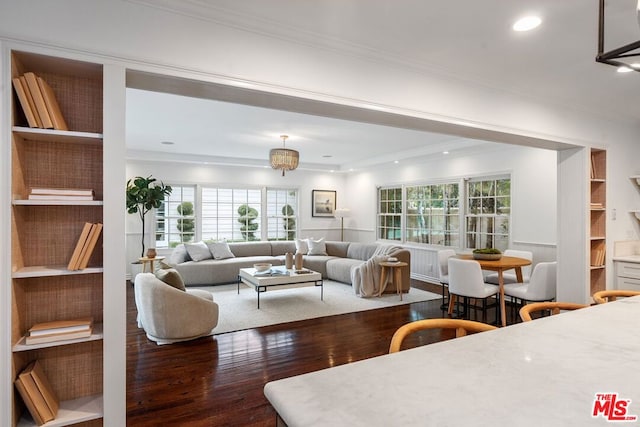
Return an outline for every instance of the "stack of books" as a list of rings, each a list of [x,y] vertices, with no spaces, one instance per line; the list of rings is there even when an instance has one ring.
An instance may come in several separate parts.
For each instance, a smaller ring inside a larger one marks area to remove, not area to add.
[[[89,260],[94,250],[104,224],[98,223],[85,223],[73,253],[67,267],[67,269],[72,271],[85,269],[88,265]]]
[[[12,78],[13,85],[28,123],[29,127],[36,128],[63,130],[69,130],[54,93],[51,87],[40,77],[31,72],[26,72],[24,75]]]
[[[592,250],[591,255],[591,266],[598,267],[603,266],[605,262],[605,257],[606,253],[604,247],[603,248],[594,250]]]
[[[78,319],[66,320],[60,320],[35,324],[29,330],[25,340],[26,345],[46,343],[72,339],[85,338],[91,336],[93,329],[93,318],[87,317]]]
[[[15,381],[15,385],[29,411],[37,425],[42,425],[56,418],[59,407],[59,400],[45,375],[39,362],[36,360],[32,362],[20,373]]]
[[[32,188],[28,197],[29,200],[62,200],[85,201],[90,201],[94,200],[94,191],[90,189],[68,189],[46,188]]]

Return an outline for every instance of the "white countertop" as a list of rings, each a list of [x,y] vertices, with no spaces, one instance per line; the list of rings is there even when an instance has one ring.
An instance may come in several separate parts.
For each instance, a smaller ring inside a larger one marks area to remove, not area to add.
[[[625,256],[616,256],[612,257],[613,261],[618,261],[636,263],[640,263],[640,255],[629,255]]]
[[[596,393],[619,393],[619,399],[631,399],[629,415],[638,415],[636,423],[616,423],[623,425],[640,425],[640,297],[634,297],[444,342],[433,344],[268,383],[265,387],[265,395],[288,426],[368,426],[561,426],[612,425],[601,416],[593,419],[592,412]]]
[[[625,241],[614,241],[614,253],[612,259],[615,261],[631,262],[636,263],[640,263],[640,241],[634,240],[629,240]]]

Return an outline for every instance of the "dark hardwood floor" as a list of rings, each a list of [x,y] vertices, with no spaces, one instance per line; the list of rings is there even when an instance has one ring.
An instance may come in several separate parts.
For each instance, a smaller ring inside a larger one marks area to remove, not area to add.
[[[132,287],[129,283],[127,297],[127,421],[129,426],[275,426],[276,415],[263,393],[263,387],[267,382],[381,355],[387,353],[391,337],[397,328],[410,321],[444,316],[438,300],[296,322],[223,334],[178,344],[159,346],[147,339],[143,331],[136,326],[136,313]],[[437,330],[423,332],[406,341],[406,347],[431,343],[454,337],[450,333]],[[412,286],[440,293],[440,286],[412,280]]]

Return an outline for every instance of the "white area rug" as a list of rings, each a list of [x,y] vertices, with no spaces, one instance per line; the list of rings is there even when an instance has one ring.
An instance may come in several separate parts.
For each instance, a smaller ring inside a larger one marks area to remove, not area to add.
[[[219,322],[212,333],[216,334],[281,323],[374,309],[430,300],[439,299],[441,295],[412,288],[408,294],[403,294],[403,300],[396,294],[386,294],[381,297],[365,298],[360,298],[355,295],[351,286],[346,284],[324,280],[324,300],[320,299],[321,288],[312,286],[290,289],[274,289],[260,294],[260,309],[257,308],[257,294],[254,289],[242,284],[238,295],[236,284],[204,287],[189,287],[206,290],[213,293],[214,300],[219,304]]]

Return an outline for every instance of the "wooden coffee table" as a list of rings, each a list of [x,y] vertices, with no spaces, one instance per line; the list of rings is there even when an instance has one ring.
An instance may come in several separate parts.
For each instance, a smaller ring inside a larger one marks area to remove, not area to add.
[[[291,269],[287,270],[284,266],[273,266],[270,271],[276,271],[284,274],[278,274],[266,275],[258,273],[255,268],[243,268],[239,270],[237,289],[239,295],[240,282],[254,288],[257,293],[257,307],[260,308],[260,294],[270,289],[279,289],[294,288],[308,286],[319,286],[321,289],[321,300],[323,300],[323,283],[322,274],[308,269],[298,270]]]

